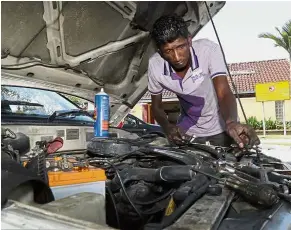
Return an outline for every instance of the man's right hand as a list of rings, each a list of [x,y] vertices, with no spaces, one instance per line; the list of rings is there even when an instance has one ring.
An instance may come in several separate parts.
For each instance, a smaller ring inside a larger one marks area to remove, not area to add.
[[[169,141],[177,145],[182,145],[186,143],[183,141],[182,134],[178,127],[176,125],[170,124],[167,118],[167,116],[163,109],[162,100],[162,94],[157,94],[159,95],[151,95],[152,103],[152,108],[153,114],[155,119],[158,123],[163,129]]]
[[[185,142],[182,137],[181,131],[180,130],[178,126],[174,125],[168,125],[166,129],[165,130],[166,135],[170,142],[172,142],[177,145],[183,145]]]

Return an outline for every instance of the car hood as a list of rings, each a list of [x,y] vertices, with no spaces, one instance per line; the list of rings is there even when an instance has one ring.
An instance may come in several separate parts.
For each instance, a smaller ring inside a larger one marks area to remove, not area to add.
[[[147,89],[147,66],[149,57],[155,52],[155,48],[149,36],[149,32],[155,20],[164,14],[175,13],[182,16],[189,24],[190,32],[193,38],[198,32],[209,20],[206,7],[204,2],[121,2],[86,2],[82,1],[74,2],[38,1],[18,2],[12,1],[10,2],[1,2],[2,9],[1,16],[2,23],[1,36],[1,53],[2,85],[16,85],[48,89],[74,95],[93,101],[95,95],[103,87],[110,96],[111,108],[111,123],[116,126],[143,96]],[[207,2],[212,16],[213,16],[224,6],[225,2]]]

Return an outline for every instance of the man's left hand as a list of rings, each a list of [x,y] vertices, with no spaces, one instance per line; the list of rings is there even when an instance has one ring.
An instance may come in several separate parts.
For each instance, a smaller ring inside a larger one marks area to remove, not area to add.
[[[240,148],[244,148],[247,145],[251,147],[252,147],[255,145],[259,145],[260,143],[260,141],[254,129],[248,125],[241,124],[237,122],[231,122],[226,125],[226,131],[230,137],[232,137],[239,146]]]

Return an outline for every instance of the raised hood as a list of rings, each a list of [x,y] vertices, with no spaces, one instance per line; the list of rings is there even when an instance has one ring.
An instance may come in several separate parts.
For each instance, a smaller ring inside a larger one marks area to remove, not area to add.
[[[93,101],[95,94],[102,86],[111,97],[111,121],[114,126],[121,120],[140,99],[147,90],[147,66],[149,57],[154,53],[155,49],[149,37],[149,32],[155,20],[164,14],[175,13],[184,17],[189,23],[189,31],[193,37],[209,20],[206,7],[203,2],[169,2],[86,2],[82,1],[74,2],[38,1],[24,2],[2,2],[1,22],[1,57],[2,77],[1,84],[26,86],[49,89],[75,95]],[[212,17],[224,6],[224,2],[213,2],[207,1]]]

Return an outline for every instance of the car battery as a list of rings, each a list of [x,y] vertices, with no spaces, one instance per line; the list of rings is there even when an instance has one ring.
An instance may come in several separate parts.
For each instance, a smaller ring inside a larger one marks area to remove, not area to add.
[[[60,199],[76,194],[85,192],[89,192],[101,194],[105,197],[105,184],[106,178],[105,171],[102,169],[90,166],[88,167],[71,167],[65,171],[64,170],[54,171],[48,171],[49,185],[53,193],[56,200]]]

